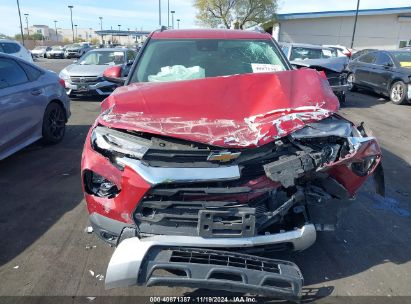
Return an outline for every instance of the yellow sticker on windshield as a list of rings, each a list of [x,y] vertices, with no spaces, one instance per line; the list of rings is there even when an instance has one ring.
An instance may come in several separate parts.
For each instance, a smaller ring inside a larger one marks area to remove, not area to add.
[[[411,62],[400,62],[401,67],[411,67]]]

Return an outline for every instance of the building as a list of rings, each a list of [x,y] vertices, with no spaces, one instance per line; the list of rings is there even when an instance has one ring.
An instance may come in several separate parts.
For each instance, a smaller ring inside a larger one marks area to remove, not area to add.
[[[71,43],[73,40],[73,33],[75,40],[88,41],[94,40],[96,37],[100,43],[114,43],[125,44],[142,43],[150,33],[149,31],[133,31],[129,30],[125,31],[115,30],[104,30],[96,31],[91,28],[84,28],[74,27],[74,32],[71,28],[67,29],[59,28],[55,29],[45,25],[34,25],[29,28],[29,35],[37,34],[41,34],[43,38],[42,44],[51,45],[55,43],[63,44],[64,43]],[[27,34],[27,30],[25,27],[25,34]]]
[[[273,30],[273,35],[279,42],[288,42],[318,44],[338,44],[350,47],[351,43],[356,10],[349,10],[345,11],[333,11],[305,13],[277,14],[278,25]],[[368,9],[359,11],[354,43],[354,49],[374,48],[385,49],[394,49],[411,44],[411,7],[404,7],[400,8]]]
[[[57,42],[63,43],[66,42],[72,42],[73,37],[73,33],[72,29],[52,28],[46,25],[34,25],[29,27],[29,35],[37,34],[41,34],[44,41]],[[92,28],[82,28],[74,27],[74,37],[85,41],[89,41],[94,38],[99,38],[99,37]],[[25,29],[25,34],[27,34],[27,29]]]

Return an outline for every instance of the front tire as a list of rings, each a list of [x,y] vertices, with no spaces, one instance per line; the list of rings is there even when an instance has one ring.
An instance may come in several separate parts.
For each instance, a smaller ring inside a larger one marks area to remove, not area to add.
[[[43,142],[47,144],[55,144],[59,142],[63,139],[65,132],[66,116],[64,108],[58,103],[52,102],[47,107],[45,111],[43,119],[42,130]]]
[[[404,82],[400,81],[397,81],[392,84],[390,91],[390,98],[391,102],[397,105],[405,104],[407,101],[407,94],[408,90],[407,86]]]
[[[349,91],[353,92],[357,91],[357,88],[354,83],[355,81],[355,77],[354,73],[350,73],[347,77],[347,83],[349,87]]]

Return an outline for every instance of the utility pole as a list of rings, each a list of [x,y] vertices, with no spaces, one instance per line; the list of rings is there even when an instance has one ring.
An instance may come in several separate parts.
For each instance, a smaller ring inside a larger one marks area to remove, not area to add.
[[[73,7],[74,6],[70,5],[68,7],[70,10],[71,18],[72,34],[72,40],[73,44],[75,42],[74,33],[73,21],[72,12]]]
[[[58,43],[58,38],[57,29],[56,25],[58,21],[56,20],[52,21],[55,23],[55,30],[56,40]]]
[[[75,26],[75,39],[77,42],[78,36],[78,25],[77,24],[73,25]]]
[[[21,16],[20,8],[19,4],[19,0],[17,0],[17,4],[19,16],[20,26],[22,41],[23,45],[25,45],[24,36],[22,23]]]
[[[172,19],[172,29],[174,29],[174,15],[175,11],[173,10],[171,11]]]
[[[162,24],[161,21],[161,0],[159,0],[159,23],[160,29]]]
[[[27,33],[28,37],[27,37],[29,41],[29,32],[28,22],[28,18],[29,14],[27,13],[24,14],[25,18],[26,24]]]
[[[355,18],[353,32],[352,37],[351,44],[350,48],[352,49],[353,48],[355,35],[357,22],[359,9],[360,1],[361,0],[357,0],[357,6]]]
[[[170,18],[170,11],[169,0],[167,0],[168,13],[167,24],[167,28],[171,27],[170,26],[169,20]]]
[[[100,21],[100,26],[101,32],[103,29],[102,21],[103,17],[99,17]]]
[[[180,24],[181,19],[177,19],[178,30],[180,28],[179,24]]]

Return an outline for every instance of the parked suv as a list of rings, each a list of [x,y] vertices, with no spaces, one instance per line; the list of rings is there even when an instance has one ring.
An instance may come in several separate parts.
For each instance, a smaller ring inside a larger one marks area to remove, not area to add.
[[[91,128],[83,150],[81,176],[91,223],[97,235],[117,247],[109,264],[105,282],[107,288],[136,285],[152,286],[156,285],[183,286],[227,290],[296,300],[301,294],[303,281],[301,272],[293,262],[261,257],[265,253],[283,249],[302,250],[312,245],[316,238],[316,228],[337,218],[339,208],[348,204],[345,199],[352,197],[370,174],[379,173],[379,191],[383,194],[382,171],[380,166],[381,152],[375,137],[368,137],[362,124],[358,127],[337,114],[339,104],[323,74],[311,69],[294,70],[270,35],[249,31],[223,30],[168,30],[152,32],[139,54],[126,79],[123,75],[121,66],[112,66],[105,71],[104,78],[122,85],[101,103],[101,113]]]
[[[18,42],[10,40],[2,39],[0,39],[0,53],[3,53],[15,56],[25,60],[29,62],[33,62],[33,60],[30,52],[22,45]]]
[[[75,43],[68,46],[65,52],[65,57],[68,58],[78,58],[82,56],[91,49],[88,43]]]

